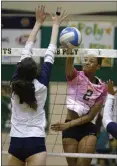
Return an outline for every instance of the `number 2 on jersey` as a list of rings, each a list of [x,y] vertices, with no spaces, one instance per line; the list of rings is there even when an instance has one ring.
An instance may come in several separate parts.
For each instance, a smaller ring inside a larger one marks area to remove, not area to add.
[[[83,96],[83,99],[87,101],[89,100],[89,98],[93,93],[93,91],[91,90],[87,90],[86,94]]]

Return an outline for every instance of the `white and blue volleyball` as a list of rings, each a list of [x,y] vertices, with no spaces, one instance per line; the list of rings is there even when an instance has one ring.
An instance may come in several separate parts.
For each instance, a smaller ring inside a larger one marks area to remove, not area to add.
[[[59,41],[60,39],[60,44],[63,45],[69,45],[73,46],[74,47],[72,48],[77,47],[81,44],[82,38],[80,31],[76,28],[74,27],[67,27],[61,31]]]

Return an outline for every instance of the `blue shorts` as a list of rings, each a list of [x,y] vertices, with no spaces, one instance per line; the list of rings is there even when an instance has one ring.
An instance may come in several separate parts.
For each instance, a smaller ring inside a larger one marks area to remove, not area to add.
[[[76,126],[74,126],[65,130],[63,130],[62,135],[62,139],[65,138],[70,138],[75,139],[79,142],[82,138],[86,136],[91,135],[97,136],[97,129],[96,125],[90,122],[82,125]],[[66,120],[65,122],[72,121],[70,120]]]
[[[20,160],[24,162],[25,162],[26,159],[31,156],[37,153],[38,153],[46,151],[45,140],[45,138],[43,137],[29,137],[23,138],[11,137],[11,139],[10,144],[8,152]]]
[[[116,140],[117,138],[117,123],[113,122],[110,122],[107,126],[107,132],[109,132]]]

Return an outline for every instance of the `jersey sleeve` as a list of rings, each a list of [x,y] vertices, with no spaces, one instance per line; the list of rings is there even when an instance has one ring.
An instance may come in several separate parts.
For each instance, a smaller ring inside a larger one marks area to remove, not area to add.
[[[34,43],[32,42],[27,42],[21,54],[21,57],[19,61],[20,62],[24,59],[28,57],[32,57],[32,50]]]
[[[54,59],[56,51],[56,46],[52,44],[50,44],[45,54],[44,61],[44,62],[41,69],[40,76],[37,78],[39,82],[45,85],[46,86],[48,86],[51,74],[52,68],[54,61]]]
[[[79,73],[80,72],[76,70],[76,67],[75,69],[74,67],[72,76],[66,76],[67,81],[71,81],[76,78]]]
[[[32,48],[34,43],[32,42],[28,42],[27,44],[26,42],[25,48],[24,46],[23,50],[21,54],[21,57],[18,63],[17,63],[15,72],[13,74],[11,81],[16,80],[20,79],[19,78],[18,71],[19,65],[20,67],[20,62],[24,59],[28,57],[31,57],[32,55]]]

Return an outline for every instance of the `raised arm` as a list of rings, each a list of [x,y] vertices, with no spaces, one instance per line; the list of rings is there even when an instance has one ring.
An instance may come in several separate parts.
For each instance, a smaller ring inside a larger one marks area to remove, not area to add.
[[[67,48],[67,53],[68,51],[69,55],[66,59],[65,73],[68,81],[73,79],[77,76],[78,72],[75,68],[74,65],[74,57],[71,57],[70,54],[72,51],[72,49],[70,45],[69,46],[65,46],[65,44],[63,47]]]
[[[65,70],[67,78],[68,77],[72,77],[73,76],[74,66],[74,57],[67,57],[66,60],[66,65]]]
[[[36,39],[36,38],[41,26],[42,26],[44,21],[46,17],[45,8],[46,7],[42,5],[41,8],[39,5],[35,10],[35,15],[36,21],[32,30],[27,41],[25,46],[21,55],[21,57],[20,61],[25,58],[27,57],[31,57],[32,53],[32,49],[34,42]]]
[[[32,49],[34,42],[36,39],[37,34],[40,29],[40,28],[42,25],[46,17],[45,8],[44,6],[40,6],[42,7],[37,7],[35,12],[36,14],[36,21],[34,26],[25,45],[25,46],[21,54],[21,57],[16,67],[16,71],[14,73],[12,77],[12,80],[10,81],[17,80],[18,78],[18,70],[20,63],[24,58],[31,57],[32,53]]]
[[[46,17],[45,8],[46,7],[42,5],[41,7],[39,6],[35,9],[35,13],[36,21],[34,26],[27,41],[28,42],[34,42],[36,38],[37,34],[40,29],[40,28],[43,24],[44,21]]]
[[[57,10],[56,15],[54,16],[51,14],[50,13],[52,20],[53,23],[52,30],[50,43],[45,54],[44,61],[43,65],[42,66],[41,73],[38,80],[43,84],[46,86],[48,86],[49,81],[51,73],[52,67],[53,62],[54,64],[54,59],[56,51],[57,37],[58,37],[59,27],[64,18],[66,18],[67,15],[64,15],[64,11],[62,14],[59,7],[58,9],[57,7]],[[61,15],[57,15],[57,11],[58,13]]]

